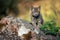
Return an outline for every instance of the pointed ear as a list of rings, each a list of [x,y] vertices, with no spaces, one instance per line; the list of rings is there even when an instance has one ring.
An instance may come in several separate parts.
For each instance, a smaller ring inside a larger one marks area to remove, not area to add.
[[[33,6],[31,6],[31,11],[33,8]]]
[[[40,9],[41,7],[42,6],[37,7]]]
[[[38,6],[39,11],[41,8],[41,6]]]

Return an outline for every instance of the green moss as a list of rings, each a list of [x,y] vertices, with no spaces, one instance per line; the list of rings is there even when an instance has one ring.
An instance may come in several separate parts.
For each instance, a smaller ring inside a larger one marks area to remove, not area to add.
[[[54,35],[60,34],[60,27],[57,27],[55,22],[53,21],[49,21],[45,23],[39,28],[46,34],[50,34],[48,33],[52,34],[56,34]]]

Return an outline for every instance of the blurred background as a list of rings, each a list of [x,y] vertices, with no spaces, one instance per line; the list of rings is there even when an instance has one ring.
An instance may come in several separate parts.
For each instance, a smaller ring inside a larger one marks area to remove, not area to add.
[[[57,26],[60,26],[60,0],[0,0],[0,19],[5,16],[9,15],[12,16],[19,17],[28,21],[32,21],[30,20],[30,16],[31,10],[30,12],[31,5],[37,6],[35,5],[40,5],[41,7],[40,11],[43,17],[44,21],[45,22],[53,20],[56,22]]]

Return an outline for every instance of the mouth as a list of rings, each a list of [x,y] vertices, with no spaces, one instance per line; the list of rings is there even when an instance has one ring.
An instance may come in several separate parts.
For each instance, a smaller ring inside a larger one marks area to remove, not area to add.
[[[38,13],[34,13],[33,16],[38,16]]]

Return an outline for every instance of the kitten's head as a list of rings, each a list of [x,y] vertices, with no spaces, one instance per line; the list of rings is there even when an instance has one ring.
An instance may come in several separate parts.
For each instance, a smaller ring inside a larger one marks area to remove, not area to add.
[[[35,7],[33,6],[32,5],[31,10],[33,16],[38,16],[40,12],[40,6]]]

